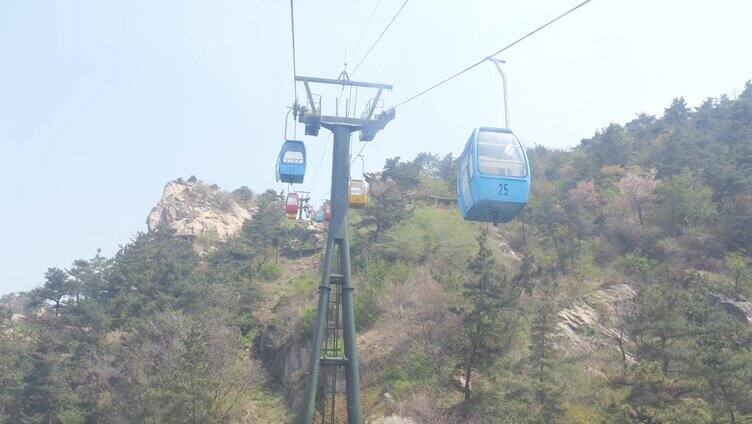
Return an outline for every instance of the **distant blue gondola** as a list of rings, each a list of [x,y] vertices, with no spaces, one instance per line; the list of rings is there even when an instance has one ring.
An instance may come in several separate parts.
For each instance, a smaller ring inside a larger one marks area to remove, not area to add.
[[[285,183],[302,183],[304,179],[306,166],[306,150],[303,142],[296,140],[286,140],[283,145],[279,155],[276,170],[276,180]]]
[[[530,168],[525,149],[511,130],[503,128],[482,127],[473,131],[457,164],[457,183],[458,205],[464,220],[498,223],[506,223],[518,215],[527,202],[530,189]]]

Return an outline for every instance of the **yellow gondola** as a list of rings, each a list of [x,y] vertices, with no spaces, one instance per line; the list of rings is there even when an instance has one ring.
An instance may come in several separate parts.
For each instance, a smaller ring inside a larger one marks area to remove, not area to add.
[[[362,180],[351,180],[349,183],[349,188],[348,192],[349,194],[348,199],[349,207],[357,209],[364,208],[367,202],[367,192],[365,184]]]

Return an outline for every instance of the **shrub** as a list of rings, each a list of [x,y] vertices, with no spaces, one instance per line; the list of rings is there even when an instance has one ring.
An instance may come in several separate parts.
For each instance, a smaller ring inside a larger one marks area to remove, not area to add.
[[[271,263],[272,264],[265,264],[261,266],[259,273],[260,277],[264,280],[269,282],[278,280],[281,276],[283,271],[282,267],[280,265]]]

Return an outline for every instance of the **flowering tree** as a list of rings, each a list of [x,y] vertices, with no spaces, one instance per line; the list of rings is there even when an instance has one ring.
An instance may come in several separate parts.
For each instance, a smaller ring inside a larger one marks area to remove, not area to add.
[[[576,202],[576,204],[591,213],[599,205],[600,201],[598,192],[596,186],[592,180],[583,180],[585,181],[580,181],[574,189],[570,190],[571,199]]]
[[[633,209],[637,214],[640,225],[643,225],[643,216],[645,205],[649,203],[654,197],[655,189],[657,185],[657,181],[655,177],[657,171],[653,170],[646,171],[639,169],[635,169],[627,172],[623,178],[616,184],[619,194],[619,203],[626,207]]]

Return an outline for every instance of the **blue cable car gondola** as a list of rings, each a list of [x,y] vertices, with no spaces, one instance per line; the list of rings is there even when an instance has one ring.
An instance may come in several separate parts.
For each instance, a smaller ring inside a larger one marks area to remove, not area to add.
[[[524,148],[511,130],[500,128],[482,127],[473,131],[458,162],[457,188],[459,208],[464,219],[474,221],[491,222],[495,224],[508,222],[518,214],[527,202],[530,186],[530,168]]]
[[[323,208],[316,211],[316,212],[314,216],[314,221],[320,223],[324,222],[324,212]]]
[[[509,128],[509,115],[507,99],[506,78],[500,66],[501,60],[488,58],[497,68],[502,78],[503,85],[506,128],[481,127],[474,130],[457,162],[457,187],[458,205],[464,220],[498,223],[506,223],[518,215],[527,202],[530,190],[530,165],[524,148],[517,137]]]
[[[283,145],[279,155],[276,170],[276,176],[277,180],[286,183],[302,183],[304,179],[306,164],[306,152],[304,142],[296,140],[286,140]]]

